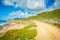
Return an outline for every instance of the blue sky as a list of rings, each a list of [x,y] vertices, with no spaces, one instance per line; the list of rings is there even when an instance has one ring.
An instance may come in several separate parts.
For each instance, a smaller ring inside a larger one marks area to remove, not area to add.
[[[0,0],[0,20],[3,19],[9,19],[18,18],[22,18],[35,15],[36,13],[50,10],[59,9],[60,7],[60,2],[59,4],[60,0]]]

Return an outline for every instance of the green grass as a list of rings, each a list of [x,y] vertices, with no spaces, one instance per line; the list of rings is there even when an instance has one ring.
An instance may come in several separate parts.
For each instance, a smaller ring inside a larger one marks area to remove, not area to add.
[[[58,22],[56,23],[60,25],[59,21],[60,23],[60,9],[55,9],[57,10],[53,10],[48,12],[39,13],[35,16],[32,16],[25,19],[22,19],[22,21],[26,21],[33,20],[42,21],[46,20],[49,21],[50,20],[52,24],[53,22],[49,19],[51,19],[55,21],[56,22]],[[60,28],[60,26],[55,26],[58,28]]]
[[[55,27],[60,29],[60,24],[54,23],[47,23]]]
[[[0,26],[0,31],[3,27]]]
[[[54,26],[55,26],[55,27],[60,29],[60,25],[56,24],[50,24]]]
[[[29,18],[22,19],[23,21],[34,20],[38,20],[39,21],[47,19],[56,19],[54,18],[59,19],[60,19],[60,9],[55,9],[57,10],[53,10],[48,12],[39,13],[35,16],[27,17]]]
[[[35,24],[31,24],[22,29],[15,30],[11,30],[6,33],[3,37],[0,37],[0,40],[18,40],[18,39],[22,40],[26,40],[27,37],[28,40],[33,39],[34,40],[34,36],[35,37],[37,33],[36,29],[29,30],[29,28],[35,27],[34,28],[37,26]]]

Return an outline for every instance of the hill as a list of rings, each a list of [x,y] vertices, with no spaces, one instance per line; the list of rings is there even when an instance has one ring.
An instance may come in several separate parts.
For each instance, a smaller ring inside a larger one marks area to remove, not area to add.
[[[60,28],[60,9],[55,9],[57,10],[54,10],[47,12],[38,13],[37,15],[29,17],[25,19],[22,19],[23,21],[34,20],[42,21],[50,24],[59,28]]]
[[[32,20],[30,19],[34,20],[38,20],[42,21],[40,20],[51,19],[60,19],[60,9],[55,9],[57,10],[54,10],[47,12],[38,13],[37,15],[29,17],[25,19],[22,20]]]

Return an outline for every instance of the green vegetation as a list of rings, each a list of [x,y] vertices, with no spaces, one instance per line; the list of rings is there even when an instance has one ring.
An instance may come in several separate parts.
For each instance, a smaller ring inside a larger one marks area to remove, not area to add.
[[[51,11],[47,12],[39,13],[35,16],[32,16],[25,19],[21,19],[24,21],[29,20],[39,20],[39,21],[47,19],[56,19],[54,18],[60,19],[60,9],[58,9]]]
[[[51,11],[47,12],[39,13],[35,16],[32,16],[25,19],[22,19],[22,21],[34,20],[41,21],[48,23],[54,24],[55,26],[59,28],[60,28],[60,9],[58,9]],[[56,26],[56,25],[57,25],[58,26]]]
[[[35,24],[31,24],[22,29],[17,29],[19,30],[15,29],[17,30],[11,30],[6,33],[3,37],[0,37],[0,40],[28,40],[33,39],[34,40],[34,36],[35,37],[37,33],[36,29],[29,29],[33,27],[34,28],[37,26]]]
[[[54,23],[47,23],[55,27],[60,29],[60,24]]]
[[[0,26],[0,31],[3,27]]]

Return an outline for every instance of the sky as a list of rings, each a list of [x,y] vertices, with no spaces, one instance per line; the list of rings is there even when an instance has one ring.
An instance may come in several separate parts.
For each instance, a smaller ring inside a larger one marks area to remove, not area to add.
[[[27,17],[36,15],[39,11],[40,12],[48,11],[56,9],[60,9],[60,0],[0,0],[0,20],[4,20],[16,18],[26,18]]]

